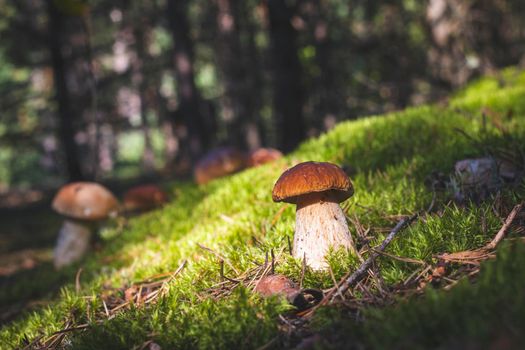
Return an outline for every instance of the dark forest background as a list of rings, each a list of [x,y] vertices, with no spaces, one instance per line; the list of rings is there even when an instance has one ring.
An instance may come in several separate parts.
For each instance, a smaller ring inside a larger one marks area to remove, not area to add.
[[[208,150],[223,145],[235,146],[247,151],[269,145],[287,153],[306,138],[320,134],[339,121],[396,110],[407,106],[437,101],[480,74],[491,74],[501,67],[525,63],[525,5],[522,0],[386,0],[376,1],[354,0],[154,0],[150,1],[0,0],[0,191],[28,187],[53,188],[67,180],[90,179],[120,179],[144,176],[184,176],[190,173],[193,163]]]

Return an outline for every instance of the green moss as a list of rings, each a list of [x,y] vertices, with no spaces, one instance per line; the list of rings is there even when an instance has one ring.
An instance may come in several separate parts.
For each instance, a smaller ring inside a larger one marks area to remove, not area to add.
[[[381,349],[480,348],[489,348],[498,349],[503,347],[517,349],[525,342],[525,301],[525,245],[515,244],[501,248],[496,260],[483,264],[479,278],[474,285],[465,279],[461,281],[449,292],[428,288],[423,296],[417,299],[401,300],[394,306],[382,309],[373,307],[364,311],[363,322],[357,322],[336,309],[325,308],[318,313],[314,323],[314,328],[330,340],[323,344],[322,348],[341,348],[351,340],[355,345],[366,344],[367,348]]]
[[[254,348],[268,343],[278,335],[277,316],[287,308],[278,300],[263,300],[238,287],[227,297],[215,298],[206,291],[220,280],[218,257],[198,246],[208,247],[226,258],[225,275],[233,277],[264,262],[265,256],[272,248],[279,258],[277,270],[299,281],[302,265],[287,254],[287,238],[293,237],[294,206],[272,203],[271,188],[283,169],[294,162],[307,160],[330,161],[351,167],[356,193],[344,206],[350,216],[369,229],[373,243],[379,243],[396,221],[388,217],[423,210],[432,200],[432,192],[425,180],[434,172],[451,173],[456,160],[496,153],[503,147],[525,155],[525,74],[510,70],[502,73],[501,81],[490,78],[475,83],[452,99],[449,107],[425,106],[387,115],[341,123],[336,128],[316,139],[309,140],[283,160],[199,187],[184,182],[171,185],[176,199],[164,208],[131,220],[123,229],[111,228],[104,231],[104,248],[84,261],[80,292],[75,291],[74,280],[78,265],[67,269],[61,275],[66,282],[61,293],[48,306],[3,327],[0,333],[0,344],[17,348],[26,340],[61,329],[68,320],[91,325],[87,330],[69,333],[68,340],[76,348],[131,348],[152,340],[166,348]],[[396,307],[367,310],[366,322],[357,325],[340,310],[331,308],[319,314],[316,325],[337,343],[342,339],[326,330],[328,325],[349,336],[345,339],[357,339],[367,346],[384,347],[385,343],[375,338],[374,333],[385,333],[393,344],[408,344],[414,347],[435,346],[437,337],[428,335],[438,330],[447,317],[434,320],[434,312],[446,313],[456,308],[462,312],[472,312],[474,301],[466,300],[465,309],[457,306],[465,296],[477,301],[476,296],[492,293],[492,279],[501,280],[500,286],[509,296],[518,285],[506,282],[510,275],[502,274],[498,264],[511,264],[510,252],[481,274],[488,289],[465,282],[449,294],[430,291],[418,302],[399,303]],[[432,255],[482,246],[497,230],[501,223],[488,202],[460,207],[444,206],[451,193],[438,193],[436,205],[443,210],[437,215],[427,216],[402,233],[388,249],[391,254],[432,262]],[[170,283],[167,295],[151,306],[125,309],[113,319],[98,323],[93,321],[101,318],[101,296],[110,288],[124,288],[151,275],[175,270],[185,258],[189,261],[182,273]],[[378,262],[383,277],[388,285],[399,283],[418,266],[382,257]],[[335,251],[330,258],[330,264],[337,279],[358,263],[357,258]],[[460,314],[467,330],[490,325],[484,316],[494,309],[499,299],[488,299],[488,309],[470,321],[467,314]],[[303,280],[306,287],[324,288],[333,285],[328,273],[316,273],[307,270]],[[495,123],[483,123],[482,110],[487,107],[498,113],[513,110]],[[524,195],[525,186],[502,193],[511,205]],[[410,327],[422,327],[422,337],[407,338],[410,331]],[[53,287],[54,280],[42,280],[40,288]],[[447,327],[446,339],[453,339],[457,332]],[[477,337],[474,331],[464,331],[465,338]],[[346,332],[349,326],[356,331]],[[391,317],[396,323],[387,322]]]

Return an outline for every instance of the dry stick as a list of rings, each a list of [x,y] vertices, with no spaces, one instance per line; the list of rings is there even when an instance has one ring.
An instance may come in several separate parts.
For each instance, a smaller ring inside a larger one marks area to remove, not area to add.
[[[28,342],[28,344],[21,350],[28,350],[36,348],[36,345],[39,341],[45,337],[44,335],[41,335],[35,338],[33,341],[29,342],[27,335],[24,335],[24,341]]]
[[[365,245],[369,247],[369,242],[366,241],[366,234],[371,230],[369,228],[365,230],[363,226],[360,222],[357,216],[354,214],[355,221],[349,218],[348,218],[354,226],[358,235],[366,242]],[[383,292],[381,285],[382,284],[377,275],[371,268],[367,272],[376,284],[381,293]],[[361,263],[365,262],[362,256],[361,252],[354,248],[352,251],[358,258]],[[335,283],[336,288],[340,287]],[[342,293],[341,296],[343,298]]]
[[[403,285],[406,286],[414,281],[416,281],[432,269],[432,267],[431,265],[427,265],[427,266],[415,271],[403,282]]]
[[[479,260],[490,258],[494,256],[493,251],[506,234],[519,212],[523,209],[524,203],[522,202],[514,207],[505,220],[502,226],[492,241],[481,248],[470,251],[465,251],[447,254],[443,254],[438,257],[446,261],[462,263],[464,264],[479,265]]]
[[[274,274],[275,272],[275,257],[273,247],[270,251],[271,255],[271,274]]]
[[[268,253],[266,253],[266,257],[265,262],[262,269],[262,274],[259,280],[256,279],[258,278],[260,271],[261,273],[261,269],[259,268],[255,270],[255,274],[247,285],[249,287],[252,285],[255,280],[257,280],[257,283],[255,285],[255,289],[258,285],[260,280],[267,274],[270,267],[270,265],[268,265]],[[279,260],[284,250],[283,246],[277,255],[276,259]],[[249,276],[245,277],[249,279]]]
[[[230,282],[237,283],[241,282],[240,281],[235,279],[230,278],[226,276],[225,277],[224,270],[224,261],[222,258],[220,261],[220,276],[223,281],[226,280]]]
[[[265,266],[260,278],[259,279],[255,285],[254,288],[255,290],[259,284],[259,283],[268,273],[270,271],[271,265],[267,265],[269,266]],[[283,246],[277,255],[277,259],[279,259],[281,256],[284,250],[284,248]],[[253,278],[248,285],[250,285],[254,280]],[[257,276],[258,272],[257,272],[256,276],[254,278]]]
[[[498,232],[491,242],[486,245],[485,245],[484,249],[494,249],[497,245],[504,237],[518,213],[522,210],[524,203],[522,202],[514,207],[506,219],[503,225]]]
[[[256,283],[254,287],[254,289],[257,289],[257,285],[258,286],[260,281],[267,275],[270,270],[271,266],[269,265],[265,267],[262,273],[260,278],[259,279]]]
[[[353,274],[348,277],[339,287],[335,289],[337,293],[333,293],[331,297],[330,302],[334,301],[337,294],[344,294],[347,290],[353,286],[362,279],[377,257],[380,255],[377,251],[384,251],[389,244],[393,239],[397,233],[407,226],[416,219],[419,214],[414,214],[401,220],[397,224],[391,231],[378,248],[374,249],[370,255]]]
[[[77,293],[79,293],[81,288],[80,281],[80,276],[83,270],[81,266],[76,273],[75,282],[75,289]]]
[[[58,339],[57,336],[63,336],[65,333],[85,329],[90,327],[90,324],[83,324],[76,326],[70,327],[69,322],[64,329],[54,332],[47,338],[46,342],[52,341],[50,345],[46,345],[45,348],[50,348],[55,347],[61,343],[62,339]],[[171,275],[162,284],[161,288],[154,291],[145,296],[144,303],[148,303],[154,300],[155,297],[162,292],[165,287],[181,272],[186,265],[187,260],[183,260],[176,271],[172,273],[167,273],[162,275]],[[110,310],[108,308],[104,299],[102,298],[103,307],[107,318],[111,319],[115,316],[114,312],[130,304],[130,302],[125,302]],[[42,335],[37,338],[23,349],[30,349],[34,347],[36,343],[46,336]],[[79,277],[82,269],[77,270],[76,285],[79,285]],[[140,294],[144,285],[140,285],[141,289],[139,291],[139,295],[137,295],[137,300],[140,301]],[[100,323],[102,320],[96,320],[95,323]],[[157,275],[149,278],[154,278],[159,276]]]
[[[173,272],[170,276],[168,280],[163,282],[163,287],[170,283],[175,277],[181,273],[181,272],[185,267],[187,263],[187,259],[184,259],[178,267],[176,271]]]
[[[328,265],[329,271],[331,277],[333,282],[336,289],[336,291],[339,287],[339,285],[336,279],[335,278],[333,271],[330,265]],[[335,295],[339,294],[340,297],[344,302],[345,298],[342,294],[340,294],[338,293]],[[302,290],[302,285],[301,288]]]
[[[142,302],[142,297],[143,285],[141,285],[140,284],[139,289],[135,296],[136,298],[136,302],[137,306],[140,306],[141,300]]]
[[[220,259],[221,260],[223,260],[238,276],[240,273],[226,258],[219,253],[210,248],[207,247],[199,243],[197,243],[197,246],[202,249],[210,252]]]
[[[79,330],[85,329],[90,327],[90,325],[88,324],[83,324],[76,326],[67,328],[57,331],[52,334],[53,335],[61,334],[74,331]]]
[[[303,255],[301,271],[300,282],[300,289],[304,288],[303,287],[304,278],[306,269],[306,261],[305,252]]]
[[[259,275],[259,273],[264,272],[264,270],[267,266],[267,263],[265,263],[265,264],[255,269],[253,269],[247,274],[246,279],[250,279],[250,280],[246,286],[249,288],[250,287],[253,285],[254,281],[258,279]],[[251,275],[251,279],[250,277]]]
[[[105,313],[108,318],[110,315],[109,311],[105,302],[103,298],[102,301]]]
[[[274,216],[270,224],[271,227],[273,227],[277,222],[282,215],[285,210],[290,206],[290,204],[286,204],[278,210],[278,211]]]
[[[381,255],[403,262],[408,263],[422,265],[426,265],[426,263],[422,260],[409,258],[397,256],[383,251],[379,251],[379,250],[375,248],[371,248],[370,250]]]

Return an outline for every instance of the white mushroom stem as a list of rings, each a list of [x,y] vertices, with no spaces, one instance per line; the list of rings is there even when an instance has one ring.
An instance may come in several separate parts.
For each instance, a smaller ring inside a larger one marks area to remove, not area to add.
[[[89,248],[92,229],[92,224],[85,222],[70,220],[65,220],[59,233],[57,243],[54,252],[54,262],[55,268],[59,269],[78,261],[85,255]]]
[[[347,225],[346,218],[339,204],[334,202],[325,202],[322,201],[304,205],[298,203],[296,213],[296,224],[293,247],[293,257],[301,259],[306,258],[306,265],[315,270],[323,270],[327,269],[328,265],[325,258],[331,247],[336,250],[342,247],[354,251],[354,244]]]

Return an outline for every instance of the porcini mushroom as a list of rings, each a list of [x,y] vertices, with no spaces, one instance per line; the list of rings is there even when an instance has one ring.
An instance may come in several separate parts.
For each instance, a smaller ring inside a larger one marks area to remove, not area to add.
[[[284,202],[296,204],[296,221],[292,255],[296,258],[305,259],[308,266],[315,270],[324,270],[328,266],[325,257],[330,248],[336,249],[343,248],[354,250],[354,244],[347,225],[346,218],[339,204],[350,197],[353,193],[353,187],[351,181],[343,170],[335,164],[323,162],[314,162],[310,161],[298,164],[284,172],[276,182],[271,196],[275,202]]]
[[[246,157],[244,153],[232,147],[221,147],[210,152],[199,160],[194,169],[194,177],[197,184],[204,184],[216,178],[217,178],[232,174],[245,168],[246,164]]]
[[[103,220],[117,213],[118,207],[118,201],[108,189],[96,183],[86,182],[75,182],[63,186],[56,195],[52,204],[52,208],[66,218],[60,231],[54,253],[54,264],[56,268],[61,268],[80,260],[88,250],[92,232],[96,227],[96,223]]]
[[[251,151],[248,157],[248,166],[253,167],[268,163],[276,160],[282,158],[282,154],[279,150],[272,148],[261,148]]]
[[[167,194],[160,188],[156,185],[152,184],[147,184],[145,185],[135,186],[124,193],[123,198],[123,205],[125,212],[130,213],[142,212],[154,209],[166,203],[168,200]]]

